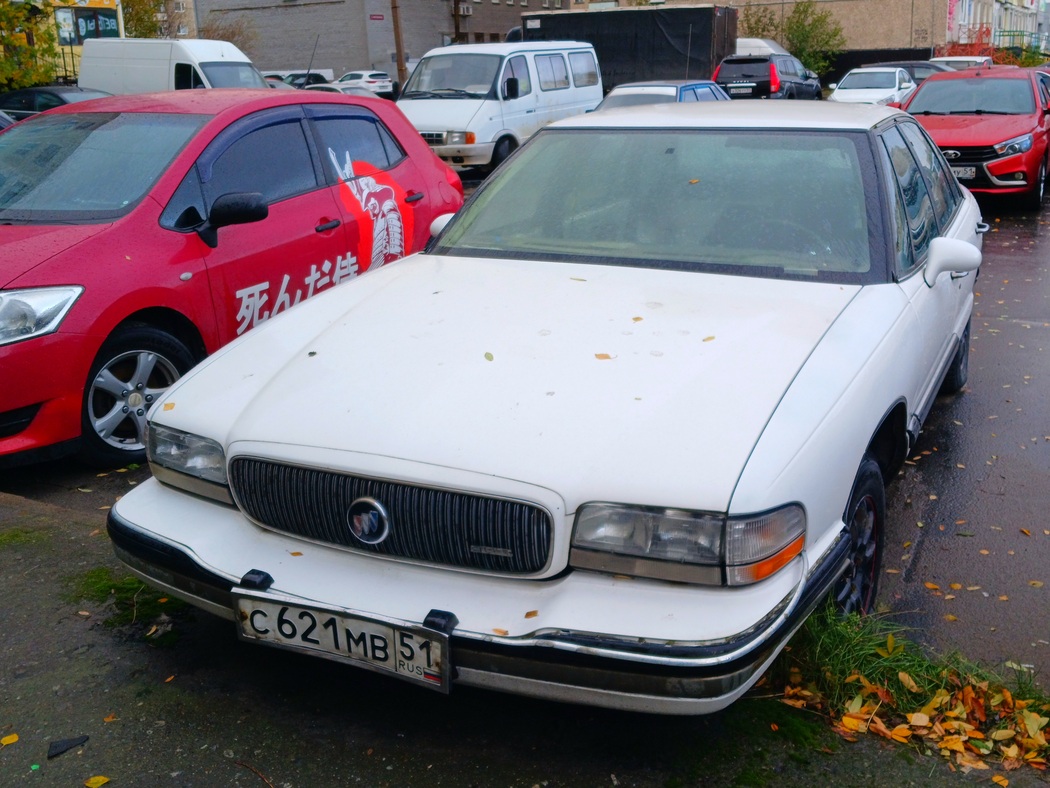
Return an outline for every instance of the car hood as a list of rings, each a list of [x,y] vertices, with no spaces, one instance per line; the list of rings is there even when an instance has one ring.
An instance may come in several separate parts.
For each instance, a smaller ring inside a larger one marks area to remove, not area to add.
[[[939,147],[977,147],[994,145],[1009,139],[1032,132],[1036,127],[1033,117],[1028,115],[928,115],[916,114],[915,118],[927,131]]]
[[[354,452],[357,472],[362,456],[396,458],[538,485],[559,492],[569,508],[594,498],[725,511],[744,464],[785,391],[822,337],[857,292],[857,287],[614,267],[416,255],[381,268],[264,324],[205,363],[169,391],[166,402],[152,413],[161,423],[218,439],[228,446],[242,440],[269,445],[264,453],[281,458],[282,445]]]
[[[485,103],[490,103],[483,100],[463,98],[433,98],[429,99],[400,99],[396,102],[397,106],[406,116],[415,128],[420,131],[464,131]]]
[[[68,250],[108,228],[109,224],[79,225],[4,225],[0,219],[0,287],[35,286],[46,284],[59,284],[59,282],[42,281],[32,273],[36,268],[59,254]]]

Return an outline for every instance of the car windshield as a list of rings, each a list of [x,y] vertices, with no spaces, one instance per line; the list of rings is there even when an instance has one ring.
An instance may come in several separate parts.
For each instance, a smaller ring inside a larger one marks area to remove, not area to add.
[[[554,129],[542,131],[482,187],[437,240],[432,251],[439,254],[562,261],[715,272],[773,278],[818,279],[843,282],[869,282],[874,273],[871,224],[877,222],[877,201],[864,198],[877,192],[868,136],[855,132],[733,130],[690,130]]]
[[[853,72],[845,76],[839,84],[839,89],[849,90],[856,89],[876,89],[885,88],[892,89],[896,88],[896,74],[892,72]]]
[[[208,80],[213,87],[220,88],[267,88],[266,81],[258,71],[250,63],[236,62],[210,62],[200,64]]]
[[[983,77],[961,79],[931,79],[924,82],[907,108],[911,114],[1030,114],[1035,113],[1035,102],[1032,86],[1028,79],[998,79]]]
[[[405,85],[402,98],[479,98],[488,95],[495,82],[502,59],[499,55],[474,54],[448,54],[424,58],[418,65]]]
[[[109,221],[128,212],[146,193],[196,131],[207,121],[208,116],[152,113],[81,113],[73,114],[40,115],[16,125],[0,136],[0,223],[33,222],[41,223]]]

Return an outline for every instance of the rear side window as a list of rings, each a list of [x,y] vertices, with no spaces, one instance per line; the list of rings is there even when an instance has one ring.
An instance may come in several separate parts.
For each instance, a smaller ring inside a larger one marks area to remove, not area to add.
[[[389,131],[374,116],[366,115],[354,116],[348,115],[344,117],[326,117],[312,121],[319,137],[321,153],[327,178],[330,183],[337,183],[347,168],[347,157],[353,162],[366,162],[379,169],[387,169],[401,160],[405,155]]]
[[[568,73],[564,58],[560,53],[550,55],[535,55],[535,61],[541,90],[546,91],[560,89],[565,89],[569,87],[569,80]]]
[[[943,229],[947,227],[955,210],[957,199],[955,190],[941,163],[941,156],[935,147],[922,132],[917,124],[909,123],[901,123],[899,128],[913,152],[929,188],[932,203],[939,225]]]
[[[592,86],[598,84],[598,71],[594,56],[591,52],[578,52],[569,54],[569,62],[575,86],[580,87]]]

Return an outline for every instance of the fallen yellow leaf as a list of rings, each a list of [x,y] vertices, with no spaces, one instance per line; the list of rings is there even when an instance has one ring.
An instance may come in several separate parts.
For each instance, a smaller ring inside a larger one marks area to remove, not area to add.
[[[915,682],[909,674],[903,671],[898,673],[898,677],[903,686],[911,692],[916,693],[921,691]]]
[[[502,636],[507,636],[509,633],[506,629],[495,628],[491,630],[495,634]]]
[[[958,583],[951,583],[949,587],[953,590],[958,590],[962,589],[962,584]]]
[[[489,361],[493,361],[494,357],[492,353],[487,351],[484,355],[485,360]]]
[[[106,776],[94,776],[85,781],[84,784],[87,788],[99,788],[110,781]]]
[[[944,615],[944,619],[949,622],[953,622],[958,620],[957,616],[950,614]]]
[[[539,614],[537,610],[532,610],[527,612],[526,611],[525,618],[527,619],[536,618]]]
[[[922,712],[916,712],[911,714],[906,715],[910,725],[913,727],[929,727],[930,723],[930,720],[928,715]]]
[[[169,411],[174,409],[175,403],[171,402],[167,402],[163,404],[162,409],[164,411]]]
[[[1013,739],[1017,733],[1012,729],[1001,729],[991,733],[990,738],[996,741],[1001,741]]]
[[[1029,529],[1023,528],[1019,531],[1023,534],[1027,536],[1031,536],[1031,533]]]
[[[605,353],[596,353],[594,357],[598,360],[612,360],[612,355]]]
[[[1009,784],[1009,780],[1005,777],[1001,775],[994,775],[992,778],[992,782],[1002,787],[1002,788],[1006,788]]]
[[[19,735],[14,733],[6,736],[0,739],[0,746],[7,746],[16,743],[19,739]]]
[[[1042,581],[1032,580],[1027,583],[1034,588],[1042,588],[1044,584]]]
[[[116,721],[119,718],[113,713],[112,713],[102,719],[106,723],[108,723]]]
[[[176,675],[172,675],[165,679],[165,683],[169,683],[173,681]]]
[[[713,336],[704,337],[703,342],[709,342],[714,340],[715,336],[711,335]]]
[[[930,582],[925,582],[924,585],[927,589],[932,590],[939,590],[939,586],[937,584]]]

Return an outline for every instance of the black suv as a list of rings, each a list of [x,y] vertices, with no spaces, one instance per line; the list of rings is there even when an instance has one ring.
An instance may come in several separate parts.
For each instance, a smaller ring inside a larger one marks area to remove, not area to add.
[[[822,99],[822,91],[819,77],[813,72],[805,68],[799,60],[789,54],[774,54],[734,55],[724,58],[712,76],[712,80],[718,83],[732,99],[745,98],[772,99]]]

